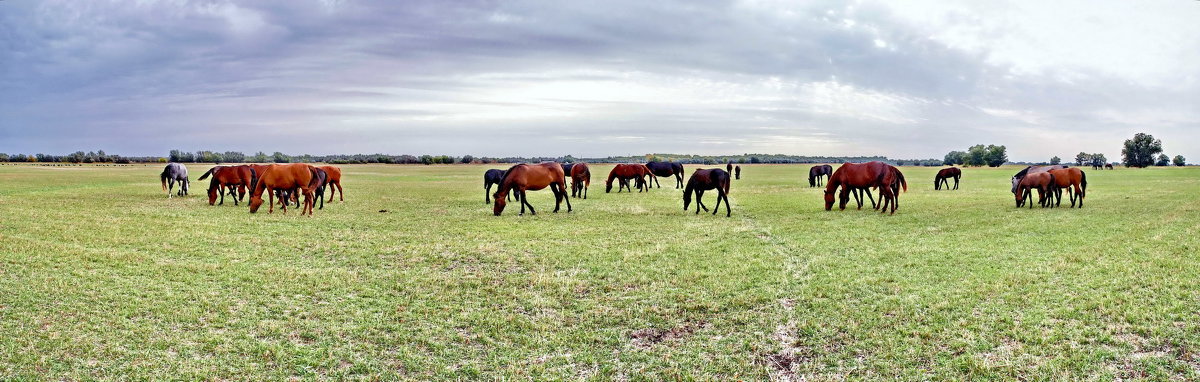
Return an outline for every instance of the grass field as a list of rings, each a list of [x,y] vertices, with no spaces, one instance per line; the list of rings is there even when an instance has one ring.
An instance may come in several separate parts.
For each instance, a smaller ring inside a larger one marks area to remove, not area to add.
[[[895,217],[862,210],[824,212],[820,191],[803,182],[808,166],[751,165],[732,186],[733,218],[683,212],[678,190],[663,188],[644,194],[604,194],[602,180],[593,183],[588,200],[573,200],[575,212],[554,214],[549,191],[529,193],[539,215],[517,217],[514,203],[498,218],[483,201],[482,166],[343,166],[347,201],[328,204],[312,217],[248,212],[246,206],[207,206],[203,182],[193,182],[192,197],[167,199],[156,179],[161,166],[61,167],[0,166],[0,380],[536,379],[863,380],[1093,379],[1196,380],[1200,372],[1200,168],[1088,170],[1089,189],[1085,209],[1015,209],[1008,179],[1018,168],[965,169],[960,191],[932,191],[933,168],[903,168],[910,186]],[[598,164],[592,169],[598,179],[611,167]],[[193,179],[209,167],[192,165]]]

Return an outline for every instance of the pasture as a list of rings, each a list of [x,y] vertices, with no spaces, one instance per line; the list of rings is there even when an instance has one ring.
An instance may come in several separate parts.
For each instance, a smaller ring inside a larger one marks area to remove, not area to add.
[[[909,186],[894,217],[863,210],[824,211],[821,189],[807,187],[808,166],[744,165],[731,190],[732,218],[685,212],[673,180],[647,193],[604,193],[603,181],[612,165],[595,165],[588,200],[573,199],[574,212],[554,214],[549,190],[528,193],[539,215],[518,217],[515,202],[498,218],[483,201],[482,174],[489,166],[343,166],[346,201],[327,203],[311,217],[248,212],[246,205],[207,206],[206,183],[194,180],[210,166],[190,165],[192,196],[168,199],[159,184],[160,165],[121,167],[0,167],[0,380],[276,380],[291,379],[439,380],[469,379],[796,380],[884,379],[927,380],[1030,379],[1198,379],[1200,368],[1200,168],[1089,170],[1086,208],[1016,209],[1008,178],[1020,168],[964,168],[959,191],[933,191],[934,168],[903,167]]]

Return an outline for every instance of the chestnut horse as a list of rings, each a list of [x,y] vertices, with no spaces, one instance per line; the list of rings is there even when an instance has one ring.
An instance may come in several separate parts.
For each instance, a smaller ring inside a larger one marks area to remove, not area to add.
[[[629,180],[636,180],[636,185],[640,193],[645,186],[644,181],[645,172],[649,170],[644,165],[638,164],[617,164],[610,172],[606,182],[606,193],[610,193],[613,180],[616,179],[619,181],[618,193],[625,187],[632,193],[632,188],[629,184]]]
[[[570,176],[571,178],[571,196],[573,197],[587,199],[587,190],[590,185],[590,170],[586,163],[576,163],[571,166]]]
[[[677,189],[683,187],[683,168],[682,164],[674,162],[660,162],[654,161],[645,164],[656,177],[673,177],[677,180],[676,187]],[[660,189],[662,185],[658,183],[657,178],[653,179]]]
[[[519,194],[517,198],[522,205],[521,214],[522,216],[527,206],[532,215],[536,215],[533,205],[529,204],[525,195],[526,191],[535,191],[549,187],[554,194],[556,201],[555,213],[559,211],[561,203],[565,200],[568,207],[568,212],[572,211],[566,186],[565,176],[560,165],[554,162],[545,162],[535,165],[519,164],[510,168],[501,182],[498,191],[493,195],[494,203],[494,216],[500,216],[506,205],[506,197],[510,191]]]
[[[819,165],[815,166],[811,166],[808,179],[809,181],[810,187],[814,187],[821,186],[823,178],[832,175],[833,169],[831,165]]]
[[[942,184],[944,183],[947,189],[950,189],[948,179],[952,178],[956,181],[952,190],[957,190],[959,187],[959,183],[961,176],[961,170],[956,167],[951,167],[949,168],[941,169],[935,177],[935,190],[940,190]]]
[[[1056,169],[1068,168],[1070,166],[1064,165],[1051,165],[1047,166],[1028,166],[1017,173],[1012,178],[1012,186],[1011,193],[1017,194],[1018,186],[1022,178],[1029,174],[1035,173],[1046,172]]]
[[[1037,172],[1035,173],[1029,173],[1022,177],[1017,186],[1017,190],[1014,194],[1017,209],[1022,207],[1028,198],[1032,198],[1032,190],[1037,188],[1039,199],[1038,204],[1043,207],[1047,207],[1047,196],[1051,193],[1056,181],[1054,176],[1049,172]],[[1033,208],[1033,202],[1029,199],[1029,207]]]
[[[203,180],[212,176],[208,190],[209,202],[210,206],[216,202],[218,193],[220,194],[220,201],[219,205],[223,205],[223,201],[225,194],[225,189],[228,188],[229,194],[233,197],[235,205],[244,198],[247,191],[255,177],[255,171],[248,166],[242,165],[237,166],[215,166],[202,175],[198,180]]]
[[[728,195],[730,187],[730,174],[718,168],[716,169],[696,169],[688,181],[683,193],[684,211],[688,210],[693,192],[696,197],[696,213],[697,215],[702,207],[707,213],[709,210],[702,202],[702,197],[705,190],[710,190],[714,189],[718,191],[717,204],[711,212],[714,216],[719,210],[722,200],[724,200],[727,211],[727,217],[731,217],[730,203],[728,199]]]
[[[834,172],[827,183],[824,197],[826,210],[831,210],[834,202],[834,194],[841,186],[839,208],[843,210],[848,202],[850,192],[859,189],[879,188],[882,203],[880,204],[881,212],[889,212],[893,214],[898,207],[898,198],[901,186],[906,192],[907,188],[906,181],[902,173],[894,167],[882,162],[875,161],[860,164],[844,163]]]
[[[1067,189],[1071,204],[1071,208],[1075,208],[1076,199],[1078,199],[1079,208],[1083,208],[1083,200],[1086,194],[1086,189],[1087,185],[1086,174],[1081,170],[1077,168],[1068,168],[1064,169],[1058,169],[1049,171],[1050,174],[1054,176],[1055,182],[1053,195],[1057,200],[1054,207],[1061,206],[1062,190]]]
[[[307,213],[311,216],[312,212],[314,192],[319,182],[318,173],[319,169],[306,164],[283,164],[269,166],[263,173],[258,176],[255,186],[251,194],[250,207],[250,212],[255,214],[263,202],[262,196],[263,192],[267,192],[269,201],[269,213],[273,213],[275,190],[282,190],[285,194],[297,189],[305,196],[303,208],[301,214]],[[281,207],[286,214],[287,205],[286,200]]]
[[[341,171],[339,167],[329,165],[317,167],[327,173],[327,184],[329,184],[330,195],[329,202],[333,202],[334,192],[336,191],[339,197],[339,201],[344,201],[344,192],[341,183]]]

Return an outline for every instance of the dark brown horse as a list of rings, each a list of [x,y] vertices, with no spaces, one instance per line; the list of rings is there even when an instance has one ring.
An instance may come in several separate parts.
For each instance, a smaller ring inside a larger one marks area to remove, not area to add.
[[[1079,208],[1083,208],[1083,200],[1086,195],[1086,189],[1087,185],[1086,174],[1081,170],[1077,168],[1068,168],[1064,169],[1058,169],[1049,171],[1050,174],[1054,176],[1055,183],[1053,188],[1055,200],[1054,207],[1061,206],[1062,194],[1062,190],[1067,189],[1071,204],[1071,208],[1075,208],[1077,198],[1078,200]]]
[[[714,216],[719,210],[722,200],[726,203],[727,217],[731,216],[731,210],[728,195],[730,187],[730,175],[726,172],[718,168],[719,169],[696,169],[689,179],[683,192],[684,211],[687,211],[691,202],[693,192],[696,198],[696,213],[697,215],[702,207],[706,212],[710,210],[702,203],[702,197],[705,190],[710,190],[714,189],[718,191],[717,204],[711,212]]]
[[[275,190],[281,190],[289,192],[296,188],[305,196],[303,208],[301,214],[307,213],[311,216],[312,212],[314,192],[318,182],[317,168],[306,164],[283,164],[271,166],[258,176],[255,186],[251,194],[250,207],[250,212],[255,213],[263,202],[262,195],[265,190],[269,200],[269,213],[273,212]],[[286,214],[287,203],[285,202],[282,208]]]
[[[856,189],[878,188],[882,202],[879,206],[882,212],[889,212],[893,214],[898,207],[898,198],[901,186],[906,191],[907,185],[903,175],[897,168],[882,162],[875,161],[861,164],[844,163],[831,176],[826,185],[825,196],[826,211],[831,210],[834,202],[834,195],[840,186],[842,190],[838,194],[840,201],[839,208],[843,210],[848,202],[850,192]]]
[[[734,171],[735,175],[735,179],[740,180],[740,175],[741,171],[740,164],[739,166],[735,166]]]
[[[940,190],[942,184],[945,184],[947,189],[950,189],[948,179],[952,178],[955,182],[952,190],[957,190],[959,187],[959,183],[961,176],[961,170],[956,167],[951,167],[949,168],[941,169],[935,177],[935,190]]]
[[[635,180],[640,193],[645,188],[644,177],[649,170],[644,165],[638,164],[617,164],[611,171],[606,181],[606,193],[611,192],[612,183],[614,179],[619,180],[618,193],[624,188],[632,192],[632,188],[629,183],[630,180]]]
[[[339,167],[326,165],[328,166],[319,166],[318,168],[324,171],[327,175],[327,184],[329,185],[330,195],[329,202],[333,201],[335,190],[337,193],[340,201],[344,201],[344,192],[341,183],[342,173]]]
[[[833,175],[833,169],[831,165],[817,165],[811,167],[808,178],[810,187],[814,187],[821,186],[823,178]]]
[[[506,173],[506,170],[494,169],[490,169],[485,172],[484,177],[485,199],[485,204],[491,203],[490,196],[493,194],[490,190],[493,185],[499,185]],[[511,193],[507,195],[514,195]]]
[[[658,161],[646,163],[646,165],[656,177],[674,177],[677,181],[676,186],[677,189],[683,187],[683,168],[682,164],[674,162],[656,162]],[[655,177],[654,181],[661,189],[661,185]]]
[[[1113,170],[1114,168],[1112,164],[1107,164],[1106,163],[1105,168],[1109,170]]]
[[[560,165],[554,162],[545,162],[535,165],[519,164],[510,168],[501,182],[498,191],[493,195],[495,216],[500,216],[505,208],[507,195],[510,191],[516,193],[522,206],[521,213],[522,216],[527,206],[532,215],[536,215],[533,205],[529,204],[525,195],[526,191],[535,191],[549,187],[554,194],[556,199],[555,213],[559,211],[561,203],[565,200],[568,207],[568,213],[572,210],[566,186],[565,176]]]
[[[590,170],[587,164],[582,162],[574,164],[571,168],[570,176],[571,178],[571,196],[573,197],[587,199],[587,190],[590,185]]]
[[[1039,199],[1038,204],[1042,207],[1047,207],[1047,196],[1050,195],[1056,181],[1054,176],[1049,172],[1037,172],[1035,173],[1029,173],[1022,177],[1017,186],[1017,190],[1014,194],[1017,209],[1022,207],[1028,198],[1032,197],[1032,190],[1037,189]],[[1033,201],[1029,200],[1030,209],[1033,207]]]
[[[727,174],[732,174],[733,172],[733,166],[732,162],[728,162],[730,163],[727,163],[726,170]]]
[[[211,176],[210,184],[208,190],[209,204],[213,206],[216,202],[218,194],[220,195],[220,201],[219,205],[223,205],[223,201],[227,188],[229,193],[233,198],[235,205],[244,198],[248,188],[250,188],[256,173],[251,167],[243,165],[237,166],[215,166],[202,175],[198,180],[203,180]]]

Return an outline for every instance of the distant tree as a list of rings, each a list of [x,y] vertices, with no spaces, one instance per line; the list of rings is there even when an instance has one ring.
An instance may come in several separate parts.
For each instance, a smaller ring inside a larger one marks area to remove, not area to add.
[[[757,156],[752,156],[749,158],[749,162],[753,164],[757,164],[762,162],[762,160]]]
[[[265,152],[259,151],[251,158],[251,162],[254,163],[265,163],[269,161],[269,160],[268,156],[264,153]]]
[[[963,165],[966,159],[967,153],[962,151],[951,151],[945,156],[942,164],[947,165]]]
[[[160,158],[162,157],[158,158],[158,162],[161,163],[166,163],[168,162],[168,158]]]
[[[473,162],[475,158],[471,155],[464,155],[464,156],[460,158],[460,162],[466,164],[472,163]]]
[[[272,155],[272,161],[275,163],[289,163],[291,158],[287,155],[284,154],[280,152],[274,152]]]
[[[9,160],[9,155],[4,153],[0,153],[0,162],[8,162]]]
[[[1176,155],[1173,159],[1173,164],[1176,166],[1185,166],[1186,162],[1185,163],[1185,158],[1181,155]]]
[[[1170,159],[1167,155],[1163,154],[1159,154],[1155,163],[1156,166],[1168,166],[1170,163]]]
[[[1055,156],[1051,158],[1049,164],[1052,165],[1059,165],[1061,162],[1061,158],[1057,157],[1059,156]]]
[[[222,154],[224,161],[228,163],[244,163],[246,158],[246,157],[243,153],[234,151],[227,151]]]
[[[1098,169],[1102,169],[1104,165],[1108,161],[1104,154],[1096,153],[1097,154],[1092,154],[1090,159],[1090,163],[1094,168]]]
[[[180,150],[175,149],[171,150],[170,150],[168,158],[170,162],[182,162],[182,154]]]
[[[429,155],[422,155],[419,157],[420,163],[427,165],[433,164],[434,160],[433,156]]]
[[[987,152],[985,159],[989,167],[999,167],[1008,161],[1008,158],[1006,154],[1006,147],[1003,145],[988,145]]]
[[[110,161],[108,157],[104,151],[99,149],[96,153],[96,157],[95,158],[96,162],[105,163]]]
[[[1124,163],[1126,167],[1146,167],[1155,164],[1155,156],[1162,153],[1162,141],[1156,139],[1151,135],[1143,133],[1138,133],[1131,139],[1125,141],[1122,153]]]
[[[984,166],[987,162],[986,158],[988,152],[986,146],[981,144],[972,146],[968,149],[964,164],[970,166]]]
[[[1091,154],[1085,153],[1086,152],[1081,152],[1075,156],[1075,162],[1076,166],[1082,166],[1086,163],[1089,163],[1091,160]]]
[[[66,156],[66,161],[72,163],[82,163],[85,159],[86,155],[87,154],[81,151],[77,151],[77,152],[70,154]]]

